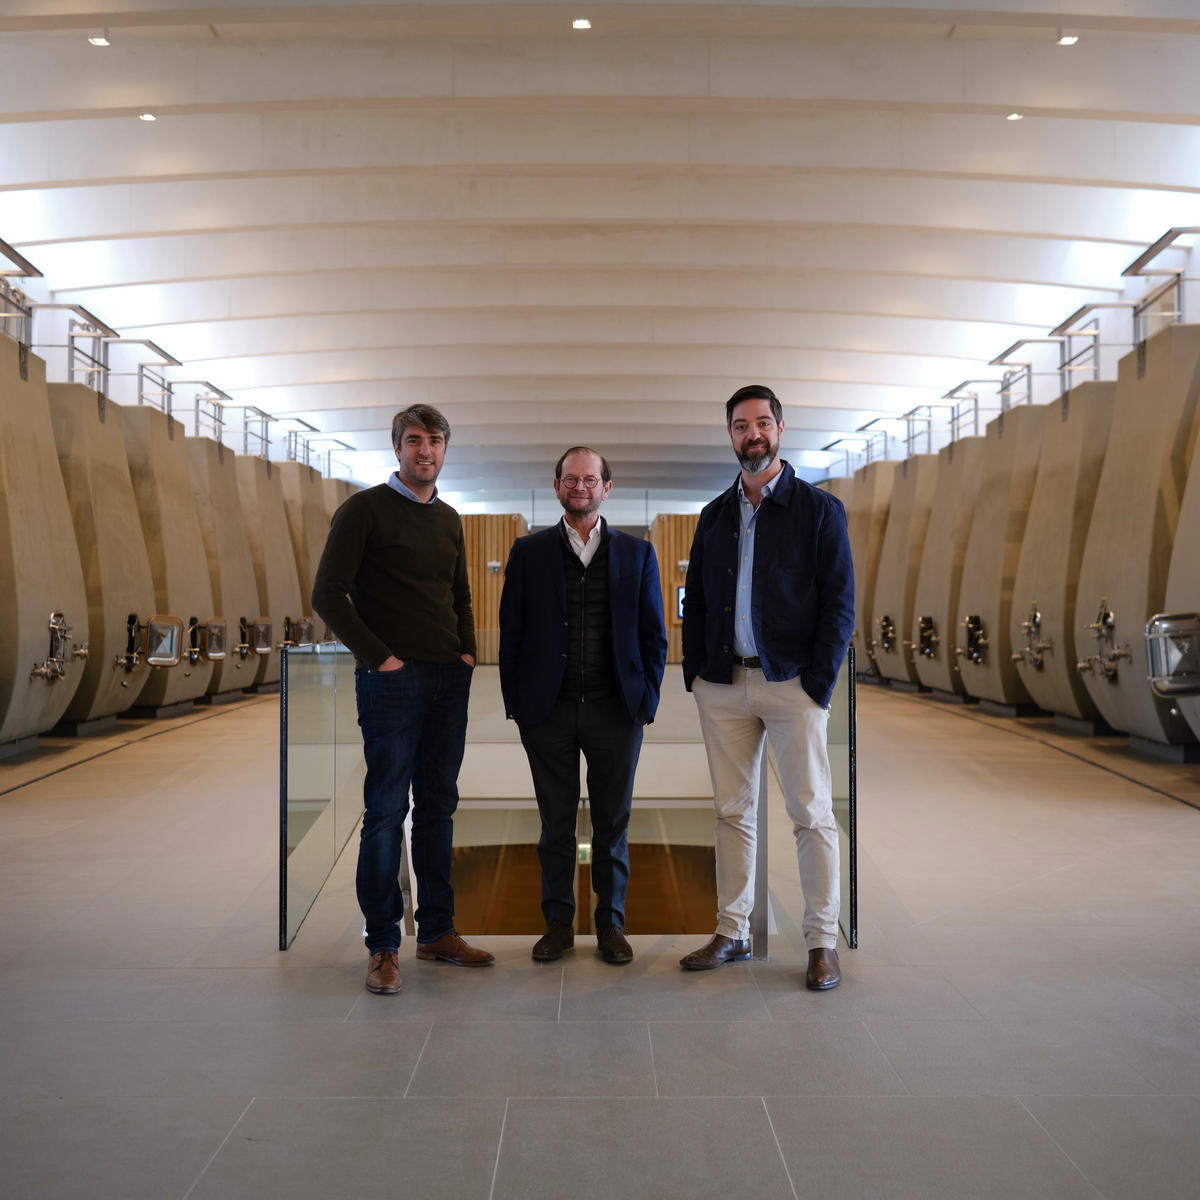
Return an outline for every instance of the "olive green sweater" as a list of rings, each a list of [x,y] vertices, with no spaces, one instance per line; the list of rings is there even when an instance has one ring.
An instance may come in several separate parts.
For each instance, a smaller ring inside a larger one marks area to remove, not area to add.
[[[312,606],[364,667],[375,669],[390,655],[406,659],[451,663],[463,654],[475,655],[474,625],[462,527],[458,513],[438,498],[426,505],[408,499],[385,483],[353,494],[334,514],[328,539],[317,570],[312,595]]]

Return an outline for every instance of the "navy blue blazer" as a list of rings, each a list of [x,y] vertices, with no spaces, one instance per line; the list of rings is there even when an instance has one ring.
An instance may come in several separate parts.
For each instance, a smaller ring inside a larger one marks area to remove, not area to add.
[[[506,715],[524,726],[545,721],[560,690],[565,672],[567,639],[565,574],[563,566],[561,522],[514,541],[507,563],[499,613],[500,629],[499,670]],[[657,559],[650,543],[605,527],[609,539],[608,570],[614,668],[621,696],[632,719],[642,725],[652,722],[658,706],[667,648]]]
[[[800,677],[801,686],[816,703],[828,707],[854,624],[854,576],[844,507],[836,497],[797,478],[786,461],[769,497],[762,502],[756,519],[750,617],[765,679],[776,682]],[[686,578],[682,625],[683,675],[688,691],[697,675],[709,682],[732,683],[734,615],[740,533],[740,503],[736,478],[733,486],[703,508],[691,548]]]

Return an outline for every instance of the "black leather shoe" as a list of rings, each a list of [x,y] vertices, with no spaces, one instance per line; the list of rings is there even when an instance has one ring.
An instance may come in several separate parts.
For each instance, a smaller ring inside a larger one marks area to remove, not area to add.
[[[615,924],[606,927],[598,932],[597,940],[599,951],[604,961],[614,964],[626,964],[632,960],[633,952],[624,934],[623,928]]]
[[[724,964],[749,959],[751,951],[749,939],[732,939],[716,933],[705,946],[687,955],[679,961],[682,969],[695,971],[713,969]]]
[[[571,926],[561,923],[553,922],[548,925],[545,934],[533,945],[532,958],[536,961],[546,962],[560,959],[565,952],[574,949],[574,934]]]
[[[809,958],[806,976],[806,987],[810,990],[829,990],[838,986],[841,979],[837,952],[833,949],[814,949],[809,951]]]

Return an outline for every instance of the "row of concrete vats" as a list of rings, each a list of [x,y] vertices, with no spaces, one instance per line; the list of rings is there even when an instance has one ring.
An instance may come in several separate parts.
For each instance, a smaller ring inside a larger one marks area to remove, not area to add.
[[[278,463],[234,453],[214,439],[184,436],[183,424],[150,406],[121,407],[81,384],[47,384],[45,363],[10,337],[0,336],[0,713],[0,756],[30,747],[37,734],[55,730],[85,732],[128,710],[159,712],[229,698],[279,682],[279,646],[312,641],[311,580],[327,534],[331,513],[355,488],[298,462]]]
[[[876,675],[897,685],[988,702],[1014,714],[1041,708],[1079,729],[1124,731],[1145,749],[1193,761],[1200,729],[1200,326],[1169,325],[1120,361],[1117,382],[1086,382],[1046,406],[1012,408],[988,424],[985,436],[961,438],[934,454],[917,454],[903,461],[876,461],[826,485],[846,502],[857,581],[856,644]]]

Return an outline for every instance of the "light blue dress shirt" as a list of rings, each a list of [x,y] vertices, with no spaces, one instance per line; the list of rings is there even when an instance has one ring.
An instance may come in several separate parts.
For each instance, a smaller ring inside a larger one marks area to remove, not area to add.
[[[405,497],[417,503],[431,503],[437,496],[436,486],[428,501],[421,501],[417,495],[401,480],[397,471],[391,474],[387,481],[388,485]]]
[[[759,656],[752,625],[751,606],[754,557],[754,541],[757,513],[773,490],[775,479],[762,488],[762,499],[757,509],[746,496],[739,476],[738,489],[740,521],[739,556],[734,614],[734,650],[737,655],[745,658]]]

